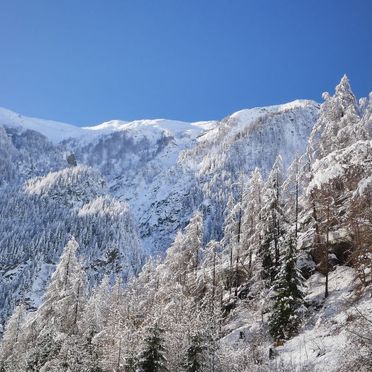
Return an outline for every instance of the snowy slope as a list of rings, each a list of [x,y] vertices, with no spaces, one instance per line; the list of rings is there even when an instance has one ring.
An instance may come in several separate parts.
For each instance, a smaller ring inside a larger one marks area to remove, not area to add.
[[[46,120],[34,118],[23,116],[10,110],[4,108],[0,108],[0,124],[7,127],[15,128],[23,130],[33,130],[38,132],[44,135],[51,141],[56,144],[64,139],[72,137],[78,137],[83,135],[85,131],[78,127],[69,124],[63,123],[56,121]]]
[[[0,108],[0,326],[20,300],[30,309],[36,309],[65,244],[72,234],[79,245],[78,253],[86,270],[90,288],[100,282],[105,274],[112,283],[116,276],[129,283],[127,295],[121,296],[120,291],[111,290],[117,309],[112,314],[126,314],[124,325],[133,314],[133,333],[142,332],[155,318],[164,321],[169,363],[182,369],[186,347],[194,342],[188,335],[203,333],[213,355],[209,362],[219,365],[218,371],[314,371],[337,372],[370,370],[360,368],[370,356],[370,347],[361,344],[361,337],[370,331],[371,295],[371,181],[372,143],[368,134],[370,109],[358,106],[345,76],[335,92],[321,107],[313,101],[299,100],[281,105],[241,110],[220,120],[191,123],[164,119],[150,119],[130,121],[112,120],[92,127],[76,127],[66,124],[25,117]],[[296,155],[306,154],[297,162],[286,172]],[[121,333],[114,331],[103,332],[115,339]],[[295,269],[296,260],[305,280]],[[182,329],[179,321],[183,316],[186,327]],[[184,347],[183,355],[172,357]],[[125,337],[119,336],[119,350]],[[302,249],[298,252],[292,249],[295,244]],[[248,179],[255,169],[252,183]],[[286,174],[290,176],[280,185]]]
[[[191,123],[164,119],[138,120],[130,122],[114,120],[90,127],[77,127],[67,124],[25,117],[4,109],[0,109],[0,123],[10,130],[17,131],[29,135],[27,129],[40,133],[56,145],[55,150],[58,158],[62,159],[67,152],[74,152],[78,162],[98,169],[105,178],[112,194],[128,203],[138,224],[143,244],[150,251],[164,251],[172,240],[177,229],[185,225],[193,211],[202,205],[214,214],[207,223],[215,226],[214,233],[207,231],[207,238],[220,234],[222,224],[224,200],[219,200],[215,194],[207,195],[210,185],[225,172],[224,187],[228,190],[241,168],[248,174],[258,165],[265,175],[271,167],[278,153],[283,155],[285,165],[288,166],[295,154],[304,152],[307,138],[318,114],[318,106],[314,101],[298,100],[286,104],[266,107],[241,110],[219,121],[208,121]],[[64,161],[59,161],[54,170],[62,169]],[[44,164],[35,175],[42,175],[45,168]]]
[[[323,372],[334,372],[347,371],[356,366],[355,362],[358,357],[355,353],[349,354],[356,332],[364,333],[358,329],[362,316],[369,316],[372,311],[371,293],[369,288],[363,292],[356,278],[355,270],[346,266],[339,266],[329,275],[329,297],[324,300],[324,276],[317,272],[306,281],[307,293],[306,300],[309,305],[308,309],[303,318],[303,324],[298,335],[289,340],[282,345],[275,348],[275,359],[269,362],[267,356],[268,349],[273,348],[272,339],[268,338],[265,343],[265,337],[262,330],[262,320],[267,321],[267,314],[262,315],[262,307],[264,303],[258,304],[253,301],[249,304],[243,304],[234,311],[224,328],[226,335],[222,340],[226,348],[232,347],[237,350],[245,351],[242,339],[255,341],[255,337],[260,337],[261,343],[259,352],[265,356],[266,362],[258,371],[286,371],[301,372],[306,371]],[[365,372],[368,370],[361,367],[360,371]]]
[[[132,131],[134,136],[136,132],[146,131],[148,135],[154,134],[158,131],[166,131],[178,137],[186,136],[194,139],[204,131],[203,127],[210,126],[212,122],[189,123],[180,121],[162,119],[146,120],[137,120],[129,122],[118,120],[112,120],[98,125],[92,126],[80,127],[56,121],[27,117],[7,109],[0,107],[0,124],[7,127],[25,130],[33,130],[42,134],[55,144],[57,144],[69,138],[77,138],[84,142],[92,140],[99,135],[109,134],[116,131]]]

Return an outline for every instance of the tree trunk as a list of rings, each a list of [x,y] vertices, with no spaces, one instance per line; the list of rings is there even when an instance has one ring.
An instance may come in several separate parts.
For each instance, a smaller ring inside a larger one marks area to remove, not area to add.
[[[326,272],[325,285],[325,298],[327,298],[329,294],[328,282],[329,278],[329,259],[328,255],[329,249],[329,231],[330,225],[329,227],[330,221],[330,202],[328,197],[327,202],[327,218],[326,237],[325,256],[325,268]]]

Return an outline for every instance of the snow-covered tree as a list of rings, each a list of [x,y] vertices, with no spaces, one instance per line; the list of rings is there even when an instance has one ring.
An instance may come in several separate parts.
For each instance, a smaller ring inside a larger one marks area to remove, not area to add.
[[[168,371],[167,365],[167,361],[165,357],[165,352],[163,336],[162,335],[164,331],[155,322],[154,326],[149,327],[147,331],[147,335],[144,341],[145,347],[141,355],[140,363],[141,367],[144,372],[164,372]]]
[[[185,359],[184,368],[186,372],[197,372],[205,370],[206,363],[205,346],[203,343],[203,337],[198,334],[191,337],[190,345],[187,350],[187,354]]]
[[[184,243],[187,249],[191,254],[190,270],[196,272],[200,266],[200,262],[202,254],[203,242],[203,231],[204,233],[203,224],[203,217],[200,211],[195,212],[186,228],[185,227],[184,234],[186,239]]]
[[[366,134],[365,128],[360,119],[358,105],[350,86],[348,78],[344,75],[335,90],[334,96],[330,96],[327,92],[323,94],[324,102],[321,106],[319,118],[313,129],[309,139],[309,144],[308,151],[312,160],[319,159],[327,155],[332,151],[341,149],[346,147],[357,140],[361,140],[366,139]]]
[[[16,307],[12,315],[9,319],[6,325],[5,330],[0,346],[0,370],[9,371],[14,371],[21,370],[25,367],[24,362],[24,354],[26,349],[25,338],[23,332],[25,326],[26,316],[26,312],[25,305],[22,303]]]
[[[222,240],[222,243],[224,247],[224,254],[228,261],[228,267],[226,271],[226,282],[230,292],[230,294],[233,287],[237,288],[239,282],[238,277],[238,273],[240,262],[240,250],[242,227],[242,215],[241,200],[236,202],[234,197],[230,194],[226,207],[224,229],[224,236]]]
[[[301,320],[301,313],[304,309],[304,279],[296,264],[297,258],[296,249],[291,239],[286,241],[286,250],[282,256],[280,270],[274,281],[273,286],[274,294],[272,298],[273,302],[272,310],[269,321],[270,333],[275,340],[282,340],[287,339],[296,334]]]
[[[72,237],[66,246],[46,291],[43,301],[37,312],[36,320],[40,325],[42,329],[52,328],[57,332],[62,332],[68,334],[73,334],[78,331],[77,324],[81,317],[86,300],[86,277],[81,263],[76,256],[78,247],[76,240]]]
[[[299,224],[300,204],[299,200],[302,192],[301,183],[301,170],[302,166],[301,162],[302,158],[296,155],[292,163],[288,169],[286,178],[283,184],[282,190],[283,188],[284,209],[286,216],[287,220],[294,233],[296,240],[298,235],[299,229]]]
[[[120,277],[117,277],[115,282],[106,298],[107,304],[107,308],[104,315],[104,322],[100,332],[95,335],[92,341],[99,358],[101,368],[104,370],[120,370],[120,368],[123,364],[124,348],[123,335],[126,328],[126,314],[124,310],[125,302],[123,283]]]
[[[280,245],[284,234],[287,228],[288,228],[284,210],[284,202],[282,194],[282,185],[284,181],[284,172],[283,168],[282,157],[278,155],[267,180],[264,187],[263,196],[263,206],[261,212],[262,225],[260,224],[261,229],[262,241],[259,254],[262,265],[262,274],[263,278],[270,278],[272,281],[278,271],[280,258]]]
[[[70,343],[79,333],[78,324],[81,319],[86,300],[86,276],[81,264],[76,255],[78,247],[76,240],[72,237],[66,246],[46,291],[42,303],[29,323],[30,331],[33,335],[34,342],[28,356],[28,363],[31,368],[43,368],[52,365],[69,365],[69,355],[73,351],[60,352],[66,349],[66,344],[74,345],[76,342]],[[74,358],[70,358],[73,363],[78,363]],[[76,352],[77,360],[80,353]]]
[[[93,289],[88,301],[87,302],[79,324],[80,333],[89,340],[90,340],[106,326],[110,309],[110,300],[109,277],[105,276],[99,285],[99,286]]]
[[[185,284],[187,279],[187,275],[191,272],[196,273],[199,267],[202,256],[203,242],[203,219],[200,212],[196,212],[191,219],[189,223],[182,232],[178,232],[173,243],[168,250],[167,254],[166,263],[175,277],[180,283]]]
[[[253,261],[257,261],[258,256],[258,252],[260,248],[262,239],[261,232],[261,225],[262,219],[261,214],[263,198],[263,186],[264,186],[260,170],[256,168],[251,175],[248,186],[244,191],[242,205],[243,203],[242,235],[242,239],[241,243],[244,262],[244,266],[251,277],[253,273]]]

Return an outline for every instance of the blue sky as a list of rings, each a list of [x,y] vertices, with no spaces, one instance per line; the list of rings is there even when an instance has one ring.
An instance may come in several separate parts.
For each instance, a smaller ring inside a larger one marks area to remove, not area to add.
[[[184,120],[216,119],[243,108],[281,103],[302,97],[320,101],[322,91],[332,91],[344,72],[349,75],[356,96],[367,95],[372,89],[372,1],[368,0],[186,0],[0,0],[0,105],[27,115],[58,120],[81,125],[95,124],[110,119],[132,119],[161,117]]]

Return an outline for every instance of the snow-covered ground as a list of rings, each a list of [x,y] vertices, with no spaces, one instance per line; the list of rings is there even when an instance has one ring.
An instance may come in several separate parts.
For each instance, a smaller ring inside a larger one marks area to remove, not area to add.
[[[279,371],[303,372],[307,371],[322,372],[335,372],[350,370],[350,365],[356,365],[355,347],[353,348],[354,352],[350,353],[352,341],[357,337],[359,322],[365,317],[371,320],[372,308],[372,288],[364,289],[356,278],[356,270],[346,266],[338,266],[329,275],[329,297],[324,299],[324,288],[325,278],[322,274],[317,272],[307,280],[307,294],[306,299],[308,306],[308,310],[304,315],[303,324],[298,335],[279,346],[272,345],[270,341],[262,343],[261,352],[268,357],[270,348],[275,356],[267,367],[262,367],[262,371],[272,370]],[[226,345],[232,345],[238,349],[241,345],[242,335],[244,339],[249,342],[257,337],[256,333],[262,326],[262,316],[261,312],[264,302],[257,304],[256,309],[250,305],[248,309],[241,305],[225,326],[226,335],[223,341]],[[366,372],[369,370],[361,368],[359,372]],[[264,339],[264,335],[260,336]]]

